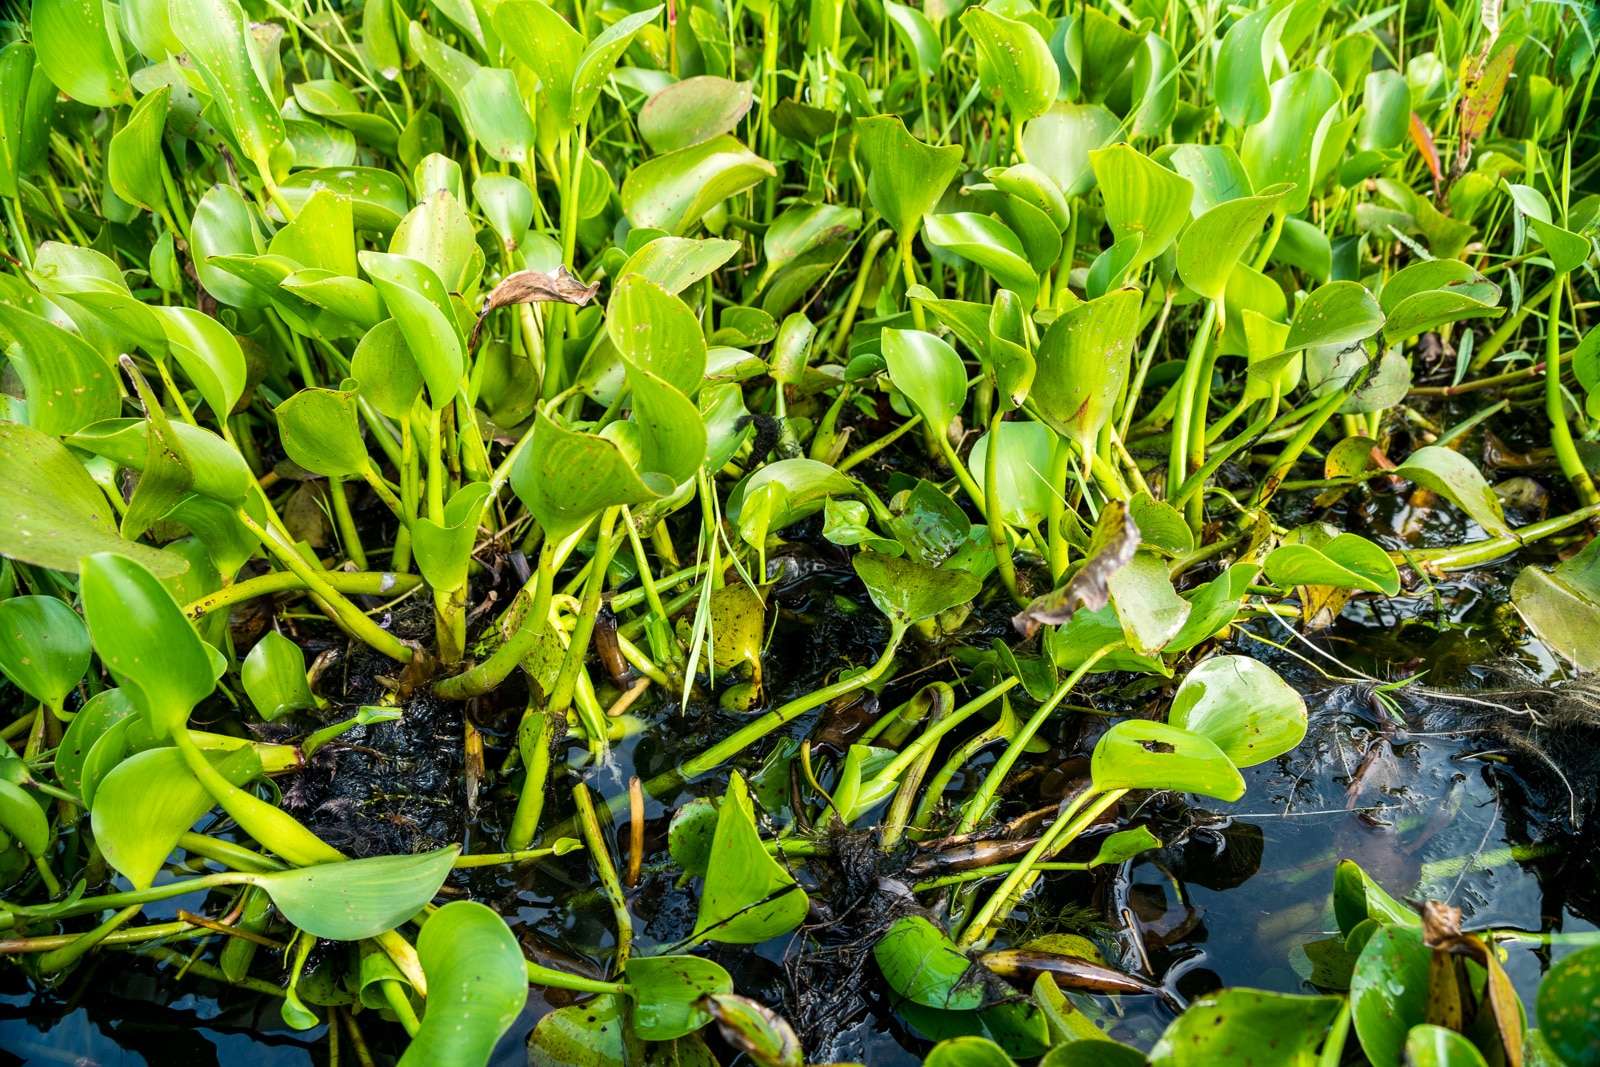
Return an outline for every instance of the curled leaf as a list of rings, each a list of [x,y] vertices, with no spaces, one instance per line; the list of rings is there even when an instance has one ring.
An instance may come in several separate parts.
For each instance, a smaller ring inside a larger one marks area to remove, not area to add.
[[[469,341],[469,348],[476,348],[484,321],[491,312],[503,307],[527,303],[562,303],[583,306],[594,298],[600,286],[598,281],[586,286],[563,265],[558,265],[553,274],[530,269],[516,272],[508,276],[488,294],[480,311]]]
[[[1092,537],[1087,560],[1065,585],[1032,601],[1012,619],[1013,625],[1027,638],[1032,638],[1041,625],[1060,625],[1069,621],[1080,607],[1094,611],[1105,607],[1110,600],[1109,579],[1131,562],[1140,542],[1140,530],[1127,506],[1119,501],[1112,501],[1103,510]]]

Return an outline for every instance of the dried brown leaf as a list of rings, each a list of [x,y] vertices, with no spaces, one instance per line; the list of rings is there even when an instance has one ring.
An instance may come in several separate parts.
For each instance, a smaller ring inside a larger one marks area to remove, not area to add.
[[[473,348],[477,346],[485,319],[492,312],[502,307],[527,303],[561,303],[583,306],[593,299],[599,288],[599,282],[586,286],[562,264],[553,274],[532,270],[519,271],[508,276],[487,295],[470,339],[469,347]]]
[[[1140,541],[1140,530],[1124,503],[1112,500],[1102,511],[1089,545],[1088,559],[1066,584],[1050,593],[1034,599],[1012,619],[1013,625],[1027,638],[1032,638],[1041,625],[1060,625],[1068,622],[1079,608],[1098,610],[1109,602],[1108,580],[1132,560]]]

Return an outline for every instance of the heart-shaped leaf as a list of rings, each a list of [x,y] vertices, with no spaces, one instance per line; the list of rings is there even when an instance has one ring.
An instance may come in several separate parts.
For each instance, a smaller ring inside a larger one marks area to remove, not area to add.
[[[1176,693],[1167,719],[1171,724],[1212,740],[1238,768],[1253,766],[1286,753],[1299,744],[1308,729],[1305,702],[1271,667],[1245,656],[1215,656],[1204,661],[1189,672]]]
[[[427,920],[417,941],[417,956],[428,982],[427,1012],[400,1062],[405,1067],[479,1067],[488,1062],[497,1042],[519,1017],[528,997],[527,970],[520,947],[503,919],[490,908],[474,901],[454,901],[441,908]],[[453,849],[440,854],[452,857]]]
[[[1243,778],[1224,752],[1210,739],[1165,723],[1143,720],[1126,720],[1115,725],[1100,738],[1091,757],[1091,773],[1095,788],[1103,792],[1118,789],[1163,789],[1201,794],[1227,801],[1237,800],[1246,790]]]

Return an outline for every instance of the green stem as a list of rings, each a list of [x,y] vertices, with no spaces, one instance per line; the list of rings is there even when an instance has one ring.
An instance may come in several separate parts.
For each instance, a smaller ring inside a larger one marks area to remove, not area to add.
[[[1063,526],[1071,464],[1071,444],[1058,434],[1053,441],[1049,482],[1050,488],[1046,514],[1049,563],[1052,584],[1060,584],[1070,561],[1070,546],[1066,539]]]
[[[1336,412],[1353,390],[1347,388],[1335,391],[1323,399],[1309,414],[1306,420],[1292,438],[1287,443],[1267,475],[1259,484],[1248,505],[1252,509],[1263,508],[1277,492],[1288,473],[1311,442]]]
[[[574,785],[573,794],[579,817],[579,825],[589,853],[611,905],[617,926],[617,944],[613,968],[619,971],[625,966],[632,943],[632,923],[625,894],[610,856],[588,788],[580,782]]]
[[[913,235],[903,235],[900,241],[900,259],[905,286],[907,290],[916,285],[912,251]],[[926,331],[927,326],[923,309],[917,301],[911,300],[911,304],[915,326],[920,331]]]
[[[533,579],[532,607],[523,617],[517,630],[485,661],[460,674],[435,683],[434,694],[442,699],[463,700],[482,695],[494,689],[511,673],[534,646],[547,623],[554,585],[556,543],[547,538],[542,547],[537,571]],[[528,594],[526,587],[519,595]]]
[[[352,604],[328,582],[326,573],[316,569],[291,545],[280,544],[277,533],[261,528],[242,507],[237,513],[242,524],[285,566],[299,578],[306,588],[330,607],[345,630],[379,652],[402,663],[410,663],[414,651],[403,644],[392,634],[385,631]]]
[[[984,512],[986,517],[992,549],[1003,584],[1013,599],[1022,602],[1018,589],[1016,571],[1010,548],[1000,500],[998,469],[998,455],[1000,448],[998,431],[1003,420],[997,406],[989,427],[989,438],[985,459]]]
[[[612,555],[615,547],[614,526],[621,508],[611,507],[602,512],[598,528],[595,552],[591,560],[583,603],[546,710],[551,716],[562,717],[572,705],[579,674],[587,657]],[[599,757],[606,747],[604,722],[589,721],[580,704],[579,715],[590,734],[590,749]]]
[[[1563,473],[1575,489],[1582,505],[1587,506],[1600,502],[1594,483],[1577,452],[1568,423],[1561,381],[1560,312],[1565,275],[1559,275],[1551,291],[1546,334],[1545,403],[1547,415],[1551,423],[1551,442]]]
[[[1180,380],[1169,450],[1169,461],[1166,481],[1169,491],[1181,484],[1187,475],[1186,458],[1190,434],[1190,426],[1196,404],[1196,395],[1200,386],[1200,377],[1211,333],[1219,316],[1215,300],[1208,300],[1201,323],[1195,334]]]
[[[348,557],[362,570],[367,570],[367,561],[358,530],[356,528],[344,488],[344,480],[337,476],[329,476],[328,493],[336,523]]]
[[[1010,740],[1006,748],[991,768],[977,791],[965,806],[957,833],[970,833],[987,812],[1004,780],[1022,754],[1024,749],[1049,717],[1097,662],[1111,650],[1112,646],[1107,645],[1090,654],[1057,688],[1048,700],[1037,709]]]
[[[536,837],[543,806],[551,759],[550,747],[551,741],[550,718],[546,713],[527,710],[518,730],[518,751],[524,753],[528,770],[506,843],[513,851],[527,849]]]
[[[235,583],[186,605],[183,613],[192,620],[197,620],[212,612],[265,595],[308,588],[304,578],[292,571],[278,571]],[[400,596],[421,585],[420,576],[382,572],[359,572],[327,571],[321,577],[327,586],[345,595]]]

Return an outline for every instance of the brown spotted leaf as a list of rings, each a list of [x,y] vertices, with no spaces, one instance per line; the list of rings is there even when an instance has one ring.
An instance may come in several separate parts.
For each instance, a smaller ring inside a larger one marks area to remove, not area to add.
[[[1060,625],[1068,622],[1079,608],[1098,610],[1109,602],[1108,580],[1132,561],[1140,541],[1140,529],[1124,503],[1112,500],[1102,511],[1091,538],[1087,561],[1065,585],[1032,601],[1012,619],[1013,625],[1027,638],[1033,637],[1040,625]]]
[[[502,307],[527,303],[563,303],[581,306],[593,299],[599,288],[599,282],[586,286],[562,264],[553,274],[532,270],[519,271],[508,276],[487,295],[470,339],[469,348],[476,348],[484,321],[490,313]]]

